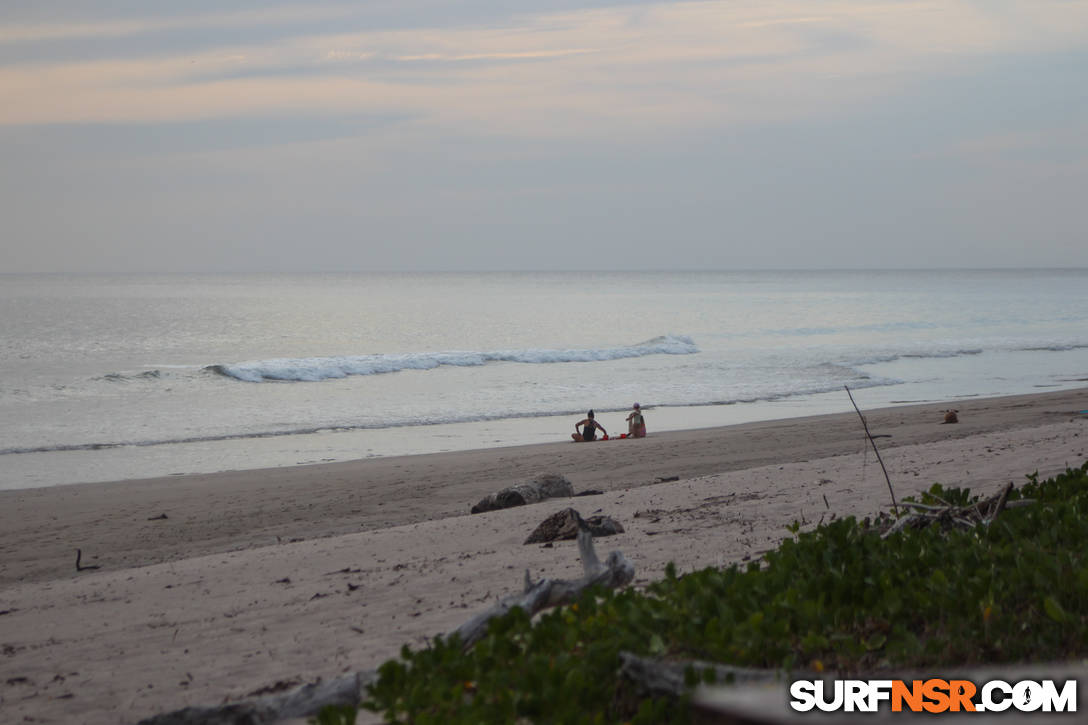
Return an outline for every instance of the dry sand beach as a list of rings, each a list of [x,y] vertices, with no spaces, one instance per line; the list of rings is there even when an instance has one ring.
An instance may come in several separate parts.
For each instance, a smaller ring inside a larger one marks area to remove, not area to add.
[[[650,435],[647,439],[583,445],[571,442],[297,467],[0,492],[0,722],[127,723],[189,705],[212,705],[284,683],[300,683],[377,666],[407,643],[419,647],[432,635],[449,631],[501,596],[520,589],[525,568],[536,577],[576,578],[581,572],[574,542],[525,546],[522,541],[544,517],[571,505],[587,516],[599,511],[620,521],[627,532],[597,542],[600,554],[619,548],[637,567],[636,585],[658,578],[670,560],[682,571],[754,558],[784,537],[790,521],[874,513],[889,506],[887,484],[846,395],[842,414]],[[959,402],[959,424],[942,425],[944,403],[865,411],[898,496],[913,494],[937,481],[988,493],[1035,470],[1047,477],[1088,457],[1088,389]],[[564,474],[578,490],[599,489],[605,493],[470,516],[469,508],[488,493],[546,472]],[[86,568],[76,571],[76,548]]]

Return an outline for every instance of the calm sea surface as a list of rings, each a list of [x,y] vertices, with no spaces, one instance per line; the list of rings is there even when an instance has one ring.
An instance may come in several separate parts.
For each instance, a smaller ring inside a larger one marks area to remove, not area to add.
[[[564,440],[585,410],[594,408],[604,426],[619,433],[632,402],[643,403],[650,432],[853,409],[842,387],[849,385],[862,408],[1085,386],[1088,378],[1088,270],[1015,271],[383,274],[89,277],[0,275],[0,489],[16,488]]]

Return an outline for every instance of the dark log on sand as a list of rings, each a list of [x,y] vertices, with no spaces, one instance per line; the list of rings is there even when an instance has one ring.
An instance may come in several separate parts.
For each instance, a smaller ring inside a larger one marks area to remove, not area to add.
[[[611,552],[603,564],[599,561],[593,545],[593,537],[585,527],[578,531],[577,539],[584,572],[583,578],[578,580],[556,580],[546,579],[533,583],[527,570],[525,574],[525,584],[523,593],[506,597],[470,620],[453,632],[459,636],[466,650],[486,634],[489,621],[508,612],[515,607],[520,607],[531,616],[544,609],[575,602],[586,588],[597,586],[619,588],[631,582],[634,576],[634,566],[618,551]]]
[[[565,477],[555,474],[543,474],[526,483],[518,484],[489,495],[483,499],[470,510],[473,514],[530,504],[549,498],[574,496],[573,486]]]
[[[327,681],[308,684],[286,692],[252,698],[219,706],[207,706],[189,707],[141,720],[138,725],[261,725],[286,719],[307,717],[315,714],[327,705],[345,705],[358,706],[366,692],[366,686],[378,678],[376,671],[369,670],[349,674]]]
[[[548,517],[531,533],[524,543],[527,544],[552,542],[560,540],[570,540],[575,539],[582,528],[587,529],[592,536],[596,537],[613,535],[624,532],[623,526],[610,517],[603,515],[592,516],[584,520],[576,509],[567,508]]]

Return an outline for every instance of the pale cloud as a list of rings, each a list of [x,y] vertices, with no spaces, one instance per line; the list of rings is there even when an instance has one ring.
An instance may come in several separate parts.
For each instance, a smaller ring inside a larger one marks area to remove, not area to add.
[[[558,58],[567,56],[582,55],[597,52],[593,49],[587,48],[574,48],[568,49],[513,52],[494,52],[468,53],[448,55],[433,53],[414,55],[393,56],[394,60],[404,62],[423,61],[460,62],[480,60],[525,60]]]
[[[1018,264],[1085,264],[1082,191],[1088,182],[1088,100],[1081,91],[1088,48],[1088,0],[740,0],[619,5],[612,0],[559,0],[543,5],[477,0],[371,0],[364,4],[272,7],[245,0],[255,11],[187,14],[184,7],[124,16],[82,24],[58,11],[56,24],[18,25],[0,8],[0,205],[10,231],[2,240],[6,271],[69,269],[319,269],[442,266],[457,268],[642,268]]]
[[[497,26],[358,31],[308,35],[169,56],[0,66],[0,124],[160,121],[279,114],[399,113],[431,118],[434,122],[469,126],[488,125],[505,134],[613,134],[617,125],[630,130],[762,121],[838,113],[846,105],[870,100],[940,69],[950,56],[984,56],[999,52],[1025,52],[1083,42],[1088,34],[1088,3],[1038,1],[1001,4],[1011,12],[991,13],[984,2],[797,2],[696,2],[525,15]],[[165,26],[244,28],[247,21],[284,22],[307,9],[294,7],[255,13],[224,13],[179,19],[7,29],[0,38],[90,36],[99,33],[138,33]],[[317,9],[333,16],[344,8]]]
[[[287,24],[303,20],[350,18],[353,10],[349,7],[323,6],[315,4],[264,9],[259,11],[204,13],[190,15],[182,14],[164,18],[146,18],[103,21],[24,24],[13,23],[0,25],[0,43],[28,43],[69,39],[129,36],[171,30],[204,30],[214,28],[251,28],[256,25]]]

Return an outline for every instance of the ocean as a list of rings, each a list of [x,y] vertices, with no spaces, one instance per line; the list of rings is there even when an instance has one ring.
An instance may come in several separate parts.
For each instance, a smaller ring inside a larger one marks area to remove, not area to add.
[[[0,490],[567,440],[575,423],[591,407],[611,434],[624,431],[624,416],[636,400],[643,406],[649,433],[851,410],[846,385],[863,408],[1082,387],[1088,382],[1088,270],[1027,270],[579,273],[366,273],[274,275],[118,276],[0,275]]]

